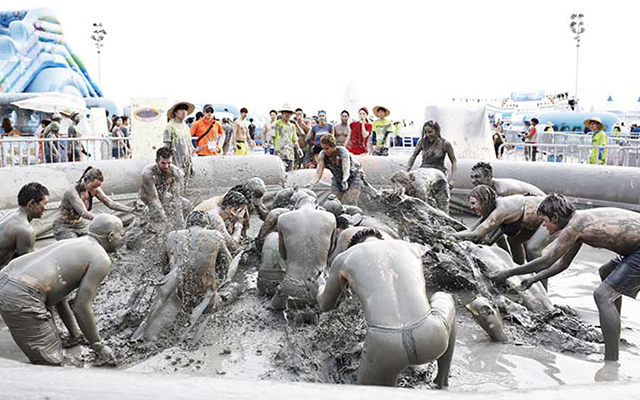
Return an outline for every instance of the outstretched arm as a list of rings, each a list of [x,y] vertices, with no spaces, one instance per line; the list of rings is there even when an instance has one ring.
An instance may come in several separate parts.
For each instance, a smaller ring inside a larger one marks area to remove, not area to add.
[[[325,167],[324,153],[320,153],[323,155],[318,157],[318,161],[316,169],[316,173],[311,183],[312,186],[318,184],[323,174]]]
[[[449,170],[448,179],[449,184],[452,184],[452,180],[455,175],[457,168],[457,160],[454,151],[453,147],[449,141],[445,141],[445,150],[448,156],[452,166],[450,172]]]
[[[422,146],[423,138],[419,139],[414,150],[414,151],[410,157],[408,163],[406,170],[410,171],[415,161],[415,160],[422,150]]]
[[[278,249],[281,256],[284,261],[288,260],[287,259],[287,255],[286,246],[284,241],[283,234],[279,226],[278,227],[277,229],[278,233]]]
[[[125,212],[133,212],[133,208],[124,205],[114,201],[109,197],[105,194],[101,188],[97,188],[95,191],[95,196],[104,204],[110,209],[113,210]]]
[[[164,220],[166,216],[162,205],[159,199],[158,193],[153,180],[152,174],[150,171],[146,171],[142,174],[141,193],[140,199],[148,206],[151,215],[155,218],[159,219]]]
[[[92,346],[96,344],[101,344],[101,338],[96,323],[92,307],[93,301],[96,295],[101,282],[106,276],[111,268],[111,261],[106,254],[97,257],[91,262],[85,273],[80,283],[74,303],[73,310],[80,329]]]
[[[521,287],[526,290],[535,282],[541,281],[556,275],[568,268],[580,249],[582,244],[579,242],[573,245],[563,256],[550,267],[538,273],[534,276],[528,279],[522,280]]]
[[[347,282],[341,276],[343,257],[338,256],[334,261],[329,271],[329,274],[326,283],[323,274],[319,275],[317,280],[318,286],[317,302],[320,310],[325,311],[331,310],[337,306],[338,300],[343,292]]]
[[[84,203],[81,199],[75,188],[71,188],[64,194],[67,198],[72,206],[79,215],[83,218],[93,220],[95,216],[92,212],[88,211]]]
[[[499,210],[494,210],[482,223],[472,230],[466,230],[461,232],[453,233],[452,236],[459,239],[467,240],[478,239],[483,238],[492,234],[498,229],[504,221],[504,218],[502,214]]]

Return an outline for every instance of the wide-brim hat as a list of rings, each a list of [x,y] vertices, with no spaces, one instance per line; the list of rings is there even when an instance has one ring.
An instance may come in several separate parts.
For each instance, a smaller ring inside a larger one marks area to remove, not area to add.
[[[187,115],[192,114],[195,109],[195,105],[191,103],[182,101],[176,103],[170,108],[167,111],[167,117],[170,119],[174,117],[174,112],[176,107],[182,104],[186,105],[187,107]]]
[[[591,122],[595,122],[599,124],[603,130],[606,129],[606,125],[602,122],[600,118],[596,116],[585,120],[584,123],[584,124],[588,128]]]
[[[281,113],[287,111],[285,112],[289,112],[294,113],[295,112],[293,108],[289,103],[285,103],[281,108],[279,111]]]
[[[377,116],[378,114],[378,110],[381,109],[385,110],[386,112],[385,117],[387,117],[390,115],[390,111],[387,107],[383,106],[375,106],[373,109],[373,114]]]
[[[554,124],[550,121],[549,120],[546,124],[546,126],[554,126]]]

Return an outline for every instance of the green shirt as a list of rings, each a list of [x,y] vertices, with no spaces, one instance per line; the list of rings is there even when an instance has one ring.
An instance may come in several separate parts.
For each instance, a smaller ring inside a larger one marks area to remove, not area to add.
[[[592,139],[592,143],[594,146],[591,152],[589,159],[589,164],[606,164],[606,150],[603,146],[608,146],[607,137],[604,131],[600,130],[593,135]],[[597,161],[601,160],[601,162]]]
[[[297,140],[296,128],[294,124],[290,122],[286,122],[282,120],[277,120],[275,123],[275,132],[273,140],[274,148],[274,153],[284,160],[295,160],[294,147]]]
[[[371,142],[373,146],[378,147],[389,147],[389,136],[392,132],[392,126],[391,122],[385,119],[378,119],[372,123],[372,129]]]

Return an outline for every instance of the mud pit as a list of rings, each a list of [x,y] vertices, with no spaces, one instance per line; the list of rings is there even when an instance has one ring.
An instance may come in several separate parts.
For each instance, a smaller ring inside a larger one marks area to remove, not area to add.
[[[299,325],[292,320],[291,313],[268,310],[269,299],[258,295],[256,284],[259,261],[255,252],[248,251],[243,259],[239,276],[246,289],[236,301],[211,314],[204,335],[197,343],[181,342],[178,338],[188,321],[183,312],[171,330],[154,343],[135,342],[129,339],[144,318],[153,296],[153,283],[160,279],[163,260],[160,251],[165,235],[141,235],[131,230],[129,234],[142,244],[139,250],[121,249],[114,257],[114,267],[100,289],[94,304],[95,314],[105,342],[113,348],[119,361],[119,368],[138,372],[183,373],[201,376],[255,380],[299,381],[323,383],[355,383],[366,325],[357,299],[348,293],[337,310],[321,314],[318,325]],[[500,292],[478,276],[486,267],[460,245],[434,233],[444,223],[457,230],[457,223],[445,223],[442,219],[427,212],[411,213],[408,205],[395,204],[388,210],[377,209],[371,213],[388,223],[395,220],[400,233],[414,241],[428,244],[431,248],[423,258],[429,293],[442,289],[454,295],[457,306],[458,339],[450,378],[451,390],[467,390],[532,387],[566,383],[555,363],[582,369],[587,364],[589,371],[600,368],[600,331],[585,323],[568,309],[555,308],[547,312],[532,312],[518,307],[513,314],[503,313],[506,332],[510,339],[507,344],[493,343],[475,322],[464,306],[480,294],[496,299]],[[404,370],[399,380],[399,387],[428,388],[435,373],[435,363]],[[71,352],[90,366],[91,356],[87,351],[76,348]],[[518,294],[507,286],[503,292],[518,305]],[[249,237],[256,236],[260,221],[253,217]],[[535,378],[522,376],[522,368],[530,370]],[[560,353],[571,353],[568,358]]]

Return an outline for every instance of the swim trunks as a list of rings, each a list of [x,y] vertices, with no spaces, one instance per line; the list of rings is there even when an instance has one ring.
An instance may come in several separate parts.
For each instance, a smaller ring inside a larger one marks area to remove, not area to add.
[[[46,305],[46,295],[40,291],[19,280],[11,278],[4,274],[0,274],[0,315],[7,326],[15,342],[32,363],[46,365],[61,365],[63,358],[62,346],[52,314]]]
[[[640,290],[640,248],[633,253],[625,257],[619,256],[610,261],[614,266],[613,270],[604,281],[606,283],[617,292],[632,298],[635,298]]]
[[[248,146],[245,142],[242,142],[236,141],[236,145],[235,154],[238,155],[249,155]]]
[[[76,221],[69,221],[62,219],[56,219],[53,224],[53,233],[56,240],[70,239],[88,235],[89,222],[81,218]]]

